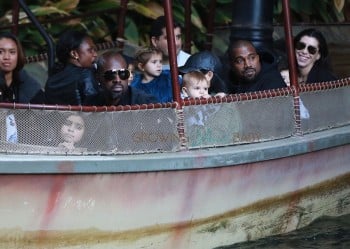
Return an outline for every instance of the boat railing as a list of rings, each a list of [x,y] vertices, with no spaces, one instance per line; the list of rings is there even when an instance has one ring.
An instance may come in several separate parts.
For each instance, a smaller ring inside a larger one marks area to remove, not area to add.
[[[300,97],[295,97],[293,88],[288,88],[259,92],[229,95],[222,98],[214,97],[206,100],[202,99],[194,99],[182,102],[182,108],[176,103],[134,106],[111,106],[105,107],[83,106],[54,106],[0,103],[0,109],[1,120],[0,127],[0,152],[15,154],[103,155],[132,154],[181,151],[202,148],[212,148],[233,145],[262,142],[291,137],[297,137],[303,134],[344,126],[350,124],[350,101],[348,97],[350,93],[350,78],[332,82],[314,84],[300,87]],[[72,115],[79,116],[84,120],[85,128],[83,139],[72,148],[61,147],[62,139],[60,134],[61,128],[67,117]],[[8,130],[10,121],[14,122],[17,129],[16,143],[12,142]],[[302,134],[298,133],[301,127]]]

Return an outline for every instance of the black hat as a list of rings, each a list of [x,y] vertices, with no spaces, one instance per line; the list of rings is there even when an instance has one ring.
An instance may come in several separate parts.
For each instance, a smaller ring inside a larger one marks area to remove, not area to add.
[[[179,72],[183,73],[187,73],[193,71],[197,71],[204,70],[211,71],[215,73],[220,73],[222,69],[221,62],[219,58],[214,54],[209,51],[202,51],[191,55],[183,66],[179,67]]]

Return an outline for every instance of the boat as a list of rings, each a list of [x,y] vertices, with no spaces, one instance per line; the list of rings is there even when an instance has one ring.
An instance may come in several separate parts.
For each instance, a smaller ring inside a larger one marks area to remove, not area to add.
[[[350,213],[350,98],[350,77],[332,82],[324,82],[261,92],[231,95],[221,98],[200,99],[164,104],[133,106],[86,107],[78,106],[48,106],[6,103],[0,103],[1,126],[0,165],[0,248],[46,248],[92,248],[150,248],[154,249],[175,248],[207,249],[220,248],[273,235],[286,233],[306,226],[320,216],[340,216]],[[55,139],[50,132],[41,132],[46,128],[53,128],[63,113],[83,115],[89,128],[96,130],[86,139],[90,150],[63,150],[53,145]],[[24,125],[18,127],[19,131],[26,131],[30,135],[27,143],[9,143],[4,136],[6,127],[4,121],[8,115],[15,115]],[[300,112],[301,102],[307,111],[307,115]]]

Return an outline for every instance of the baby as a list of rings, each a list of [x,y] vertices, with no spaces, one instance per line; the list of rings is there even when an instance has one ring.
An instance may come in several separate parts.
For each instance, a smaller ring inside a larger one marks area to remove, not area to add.
[[[209,86],[210,88],[210,83],[202,72],[197,71],[193,71],[183,75],[183,81],[182,94],[183,98],[207,98],[211,97],[208,92]]]

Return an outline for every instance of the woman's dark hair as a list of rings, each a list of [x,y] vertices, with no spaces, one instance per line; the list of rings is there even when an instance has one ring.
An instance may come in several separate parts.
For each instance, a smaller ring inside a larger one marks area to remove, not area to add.
[[[306,29],[297,34],[294,39],[294,45],[301,40],[302,37],[307,36],[315,38],[318,42],[319,43],[319,47],[320,59],[315,62],[315,64],[317,64],[328,67],[329,68],[330,66],[328,50],[328,46],[326,40],[321,32],[315,29],[311,28],[310,29]]]
[[[84,40],[85,39],[89,37],[86,33],[79,31],[73,30],[69,30],[60,35],[60,36],[56,46],[56,55],[59,63],[56,63],[54,70],[54,72],[56,72],[62,70],[64,66],[69,62],[67,61],[71,58],[71,54],[70,54],[72,50],[77,50],[83,42]]]

